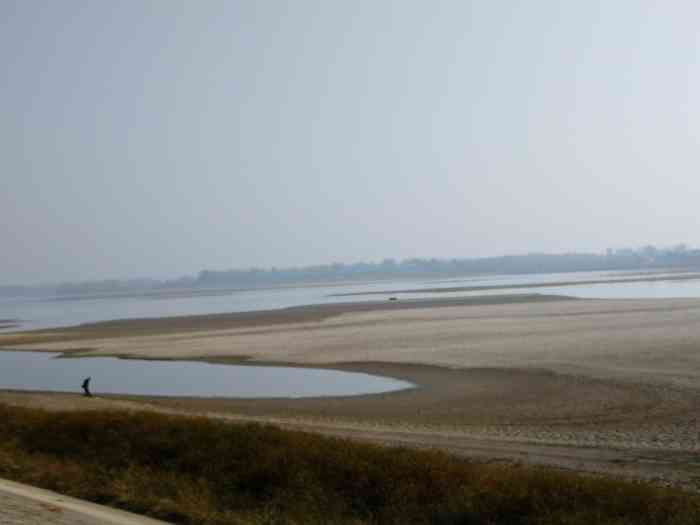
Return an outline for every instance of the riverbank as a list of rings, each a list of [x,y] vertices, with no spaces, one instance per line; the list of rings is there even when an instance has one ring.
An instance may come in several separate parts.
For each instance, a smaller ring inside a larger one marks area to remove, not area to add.
[[[183,524],[334,523],[505,523],[578,525],[584,523],[652,525],[662,523],[695,524],[700,516],[699,495],[597,476],[583,476],[567,472],[462,458],[437,452],[383,447],[308,433],[280,429],[270,425],[244,424],[207,418],[177,417],[154,413],[99,410],[52,413],[34,409],[0,406],[0,475],[76,496]]]
[[[0,336],[0,347],[71,352],[75,355],[117,355],[151,359],[202,359],[210,361],[321,367],[357,371],[403,379],[419,385],[416,389],[389,394],[340,398],[248,400],[222,399],[121,399],[179,412],[229,415],[321,429],[363,434],[378,441],[386,431],[423,446],[468,450],[470,440],[498,441],[516,452],[523,444],[573,447],[580,451],[592,447],[600,451],[627,450],[667,457],[676,470],[679,457],[690,457],[699,451],[700,414],[700,300],[558,300],[538,297],[526,303],[492,296],[463,305],[454,301],[405,301],[308,307],[250,314],[109,322],[63,330]],[[5,393],[0,400],[50,407],[66,397]],[[688,459],[684,484],[698,475]],[[83,407],[85,401],[75,398],[76,407]]]

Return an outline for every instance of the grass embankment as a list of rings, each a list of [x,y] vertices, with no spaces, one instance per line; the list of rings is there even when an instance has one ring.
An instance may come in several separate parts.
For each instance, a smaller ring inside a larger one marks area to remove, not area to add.
[[[470,463],[441,453],[389,448],[351,442],[253,424],[231,424],[217,421],[143,413],[109,412],[76,412],[54,413],[0,405],[0,475],[93,501],[105,503],[179,523],[240,524],[277,523],[310,523],[573,524],[700,524],[700,497],[634,483],[592,478],[538,469]]]

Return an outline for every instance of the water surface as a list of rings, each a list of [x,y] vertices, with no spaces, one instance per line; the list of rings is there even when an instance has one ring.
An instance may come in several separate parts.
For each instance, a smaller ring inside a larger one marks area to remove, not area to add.
[[[86,323],[119,319],[150,318],[239,312],[275,309],[314,304],[377,300],[385,300],[390,295],[359,295],[338,297],[338,293],[368,293],[389,290],[417,290],[413,293],[396,294],[402,299],[422,299],[475,296],[479,295],[556,294],[584,298],[665,298],[700,297],[700,279],[678,281],[670,280],[650,282],[611,283],[570,285],[558,287],[506,288],[511,285],[536,285],[541,283],[570,282],[625,278],[636,279],[644,276],[645,272],[611,271],[542,274],[473,276],[451,279],[425,280],[396,280],[367,283],[350,283],[243,290],[202,290],[159,292],[117,296],[0,299],[0,319],[20,319],[19,327],[0,325],[0,332],[21,329],[25,330],[69,326]],[[461,286],[506,286],[495,290],[448,292],[430,292],[429,289]],[[662,276],[660,272],[647,272],[650,277]],[[671,278],[680,274],[666,274]]]
[[[161,396],[260,398],[293,398],[331,396],[348,396],[389,392],[414,387],[409,382],[361,373],[321,369],[269,366],[241,366],[188,361],[151,361],[120,359],[109,357],[57,358],[61,354],[52,353],[17,351],[0,351],[0,390],[37,390],[63,392],[82,392],[80,385],[85,377],[92,377],[91,389],[94,394],[124,394]]]

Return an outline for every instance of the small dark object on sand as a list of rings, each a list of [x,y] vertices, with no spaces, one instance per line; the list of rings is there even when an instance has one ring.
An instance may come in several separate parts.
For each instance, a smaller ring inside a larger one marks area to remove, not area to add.
[[[397,301],[397,297],[393,296],[391,296],[390,298],[389,296],[389,301]]]
[[[92,395],[89,389],[89,386],[91,378],[90,376],[83,381],[82,386],[82,387],[84,391],[84,396],[88,397],[92,397]]]

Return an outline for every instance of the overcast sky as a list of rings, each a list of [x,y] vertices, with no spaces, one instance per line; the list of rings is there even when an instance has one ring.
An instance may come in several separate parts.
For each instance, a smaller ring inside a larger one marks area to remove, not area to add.
[[[537,251],[593,251],[644,244],[700,243],[700,3],[693,1],[465,1],[355,0],[147,1],[1,0],[0,5],[0,144],[0,284],[138,276],[171,277],[200,270],[413,257],[468,257]]]

